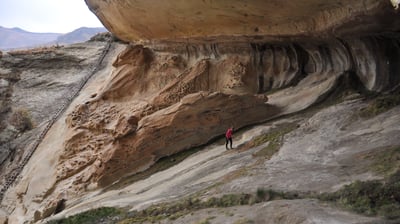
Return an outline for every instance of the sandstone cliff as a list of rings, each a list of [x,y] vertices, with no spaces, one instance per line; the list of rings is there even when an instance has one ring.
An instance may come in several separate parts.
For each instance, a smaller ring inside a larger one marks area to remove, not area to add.
[[[365,122],[372,126],[354,123],[352,112],[366,107],[361,100],[352,101],[362,93],[390,94],[398,92],[400,84],[398,61],[400,57],[399,18],[396,1],[372,0],[354,1],[338,0],[326,2],[316,1],[164,1],[110,1],[86,0],[89,7],[112,33],[128,43],[113,43],[112,51],[81,93],[53,125],[27,164],[15,186],[8,191],[2,203],[9,215],[9,222],[16,223],[26,220],[39,221],[56,213],[58,203],[67,201],[67,208],[58,217],[74,214],[92,207],[115,206],[143,209],[153,202],[167,201],[203,190],[205,198],[225,192],[249,192],[262,186],[289,191],[331,192],[350,182],[382,178],[366,169],[368,162],[352,166],[350,160],[373,151],[399,146],[399,118],[396,114],[398,107],[384,115]],[[195,147],[206,147],[204,151],[164,173],[140,182],[124,184],[131,177],[148,169],[161,159]],[[283,148],[272,158],[255,159],[261,152],[253,137],[272,130],[289,122],[296,130],[278,144]],[[238,156],[225,152],[222,144],[206,146],[222,136],[226,128],[233,125],[238,130],[267,121],[271,123],[240,135]],[[336,96],[342,89],[357,92],[340,105],[331,107],[314,115],[284,119],[284,115],[294,114]],[[305,200],[298,202],[311,210],[322,207]],[[341,217],[350,222],[361,217],[341,213]],[[224,179],[222,186],[211,187],[220,178]],[[383,220],[363,217],[364,222]],[[293,215],[295,221],[305,214]],[[328,208],[324,208],[324,217],[330,212]],[[374,139],[370,144],[365,135]],[[284,217],[292,217],[288,210]],[[106,191],[115,187],[117,191]]]

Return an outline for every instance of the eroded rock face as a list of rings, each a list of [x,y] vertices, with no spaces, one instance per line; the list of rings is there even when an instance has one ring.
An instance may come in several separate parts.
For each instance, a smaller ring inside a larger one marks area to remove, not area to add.
[[[240,127],[266,119],[278,113],[279,109],[266,103],[267,97],[257,93],[256,89],[248,88],[251,76],[248,70],[251,66],[250,55],[240,56],[236,54],[227,54],[225,58],[215,59],[168,54],[154,51],[139,45],[129,47],[118,56],[114,63],[117,67],[93,100],[77,106],[73,113],[68,116],[66,121],[70,129],[65,145],[65,151],[62,156],[57,177],[60,181],[72,177],[76,179],[75,184],[84,187],[93,182],[105,187],[125,175],[132,174],[145,169],[161,158],[204,143],[221,134],[230,125]]]
[[[165,40],[174,41],[185,38],[216,41],[214,39],[235,40],[240,39],[251,40],[269,37],[298,36],[312,36],[316,37],[338,35],[358,34],[372,31],[377,32],[388,30],[395,31],[399,26],[398,16],[393,10],[393,6],[389,0],[335,0],[327,2],[322,2],[318,0],[310,0],[292,1],[288,0],[272,1],[255,0],[243,2],[239,0],[227,1],[222,0],[216,1],[199,1],[195,0],[181,1],[170,0],[166,1],[160,0],[150,2],[145,0],[133,1],[126,0],[114,1],[86,0],[87,5],[99,18],[110,31],[120,38],[126,41],[149,40]]]
[[[399,85],[400,78],[396,75],[400,68],[396,63],[399,57],[399,42],[398,38],[370,37],[347,39],[333,39],[315,42],[297,42],[273,44],[264,43],[250,44],[245,43],[200,44],[183,45],[179,44],[154,44],[151,48],[140,45],[129,45],[116,59],[113,64],[115,68],[108,79],[91,100],[80,105],[68,117],[66,121],[70,129],[65,145],[65,151],[59,164],[58,177],[60,181],[71,177],[77,181],[73,182],[83,188],[91,184],[106,186],[116,181],[125,175],[129,175],[146,169],[159,159],[186,149],[206,143],[211,139],[222,134],[227,126],[241,127],[269,119],[290,107],[285,107],[266,105],[267,98],[264,94],[271,90],[301,85],[307,88],[331,78],[337,79],[346,74],[359,82],[357,87],[375,91],[387,91]],[[285,103],[295,105],[294,96]]]

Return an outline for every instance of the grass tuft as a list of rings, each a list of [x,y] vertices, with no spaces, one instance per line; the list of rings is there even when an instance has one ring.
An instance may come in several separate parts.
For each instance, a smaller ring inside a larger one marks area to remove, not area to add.
[[[380,96],[374,99],[370,102],[368,106],[360,110],[358,115],[363,118],[371,118],[389,110],[398,105],[400,105],[400,94],[397,94],[393,95],[388,95]]]
[[[294,130],[298,127],[296,123],[286,123],[281,125],[267,133],[256,137],[250,143],[251,147],[256,147],[263,144],[267,142],[270,142],[267,146],[253,154],[253,156],[259,157],[263,157],[267,159],[269,159],[277,152],[278,152],[283,142],[284,135]]]
[[[365,159],[369,159],[373,161],[369,169],[379,174],[383,175],[387,177],[391,175],[397,171],[398,170],[400,170],[400,146],[396,146],[392,147],[388,147],[383,149],[372,150],[374,151],[368,153],[364,156],[362,157]]]
[[[112,217],[123,216],[124,212],[121,210],[116,208],[108,207],[104,207],[96,209],[87,211],[67,218],[58,220],[53,220],[46,223],[49,224],[86,224],[101,223],[102,220]]]

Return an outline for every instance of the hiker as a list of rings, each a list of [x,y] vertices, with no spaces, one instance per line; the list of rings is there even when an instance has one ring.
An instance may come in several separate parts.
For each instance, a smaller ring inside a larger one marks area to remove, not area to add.
[[[231,128],[228,128],[225,135],[226,139],[226,149],[228,149],[228,141],[230,144],[230,149],[234,149],[232,147],[232,139],[233,127],[229,127]]]

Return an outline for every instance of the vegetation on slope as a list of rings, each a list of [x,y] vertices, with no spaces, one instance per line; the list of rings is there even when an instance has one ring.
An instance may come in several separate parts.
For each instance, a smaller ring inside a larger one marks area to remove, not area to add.
[[[91,210],[63,219],[57,220],[53,220],[46,223],[51,224],[89,224],[100,223],[105,220],[118,220],[118,216],[122,216],[126,213],[124,211],[116,208],[104,207],[96,209],[92,210]]]
[[[374,162],[370,165],[369,169],[374,172],[380,175],[387,177],[394,174],[396,171],[400,170],[400,146],[391,146],[393,147],[388,147],[381,149],[376,149],[366,154],[363,158],[371,160]]]
[[[255,153],[254,152],[254,156],[259,157],[263,157],[267,159],[269,159],[277,152],[278,152],[283,143],[283,141],[284,135],[298,128],[298,125],[295,123],[284,123],[286,124],[282,124],[276,128],[275,128],[269,132],[262,135],[258,136],[251,141],[250,144],[251,148],[256,147],[265,143],[268,142],[268,145]]]
[[[399,170],[392,175],[384,182],[376,180],[363,182],[357,181],[349,185],[344,186],[343,188],[336,192],[323,194],[317,197],[322,200],[334,202],[338,205],[355,212],[366,215],[376,215],[383,216],[390,219],[400,219],[400,170]]]
[[[400,105],[400,94],[390,94],[392,95],[387,95],[379,96],[373,99],[369,102],[368,106],[360,110],[358,115],[363,118],[371,118],[389,110],[398,105]]]
[[[197,197],[189,197],[175,202],[163,203],[151,206],[141,211],[129,212],[114,208],[101,208],[82,213],[65,219],[52,221],[48,224],[96,223],[102,220],[108,220],[108,223],[130,224],[133,223],[154,222],[166,219],[173,220],[191,213],[198,210],[208,208],[220,208],[244,205],[252,205],[258,203],[274,200],[291,200],[305,198],[317,198],[323,201],[333,202],[342,207],[361,214],[368,215],[376,215],[383,216],[390,219],[400,219],[400,169],[383,182],[378,180],[362,182],[357,181],[333,193],[327,193],[316,195],[307,193],[287,192],[280,192],[268,189],[259,188],[256,192],[252,193],[227,194],[220,197],[213,197],[203,200]]]

